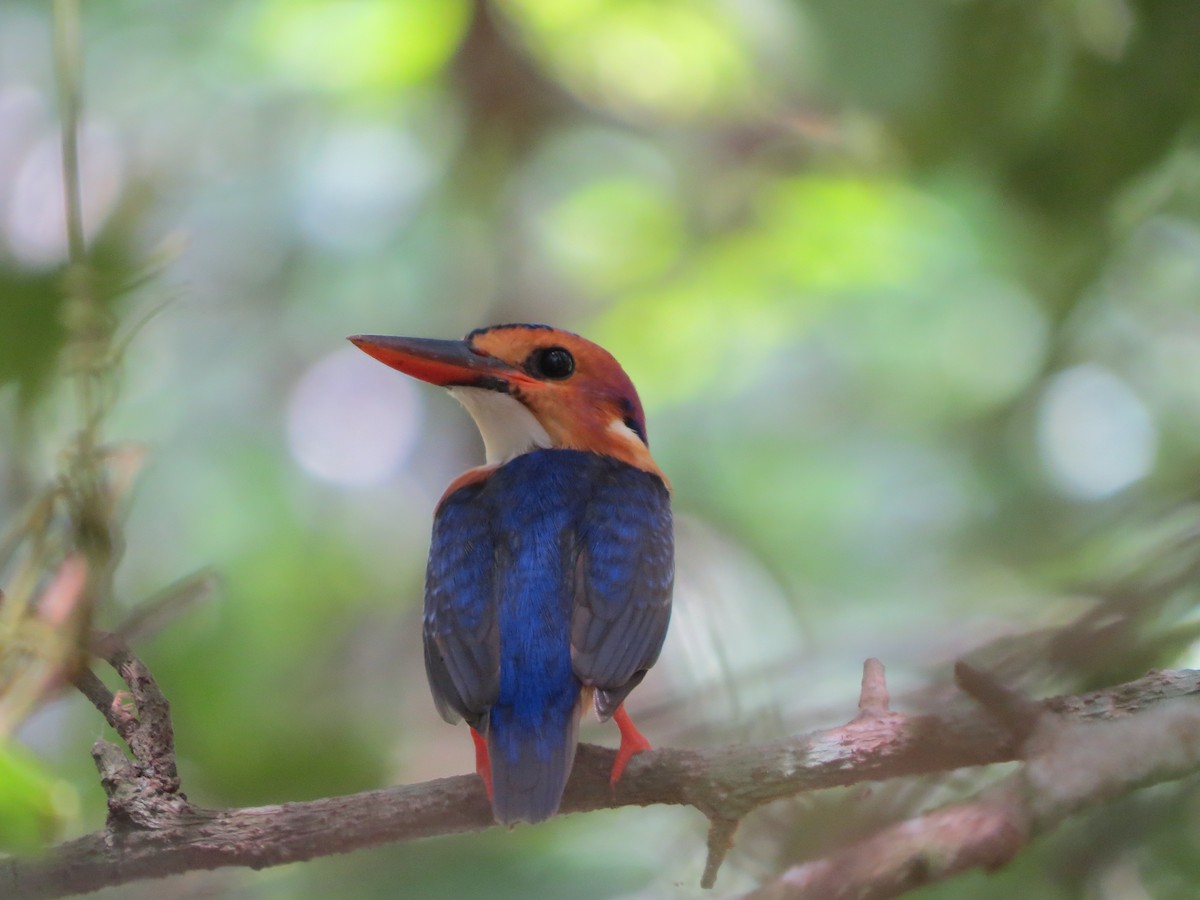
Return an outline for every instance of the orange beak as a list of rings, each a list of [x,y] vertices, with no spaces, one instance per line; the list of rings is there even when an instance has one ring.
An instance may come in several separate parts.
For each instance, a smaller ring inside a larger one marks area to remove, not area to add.
[[[506,392],[513,381],[521,380],[524,373],[499,359],[473,350],[466,341],[428,339],[372,335],[358,335],[347,338],[367,354],[391,367],[420,380],[443,387],[465,386],[482,388]]]

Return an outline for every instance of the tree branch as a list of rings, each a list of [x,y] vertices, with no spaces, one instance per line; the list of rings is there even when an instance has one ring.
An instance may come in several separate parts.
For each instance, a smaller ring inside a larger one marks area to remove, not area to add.
[[[1080,699],[1090,705],[1110,691],[1042,706],[973,681],[987,698],[1011,714],[1015,708],[1024,713],[1013,721],[1026,724],[1032,707],[1041,707],[1025,748],[1026,764],[1017,772],[967,802],[953,804],[884,829],[866,840],[817,860],[794,867],[769,884],[746,896],[749,900],[883,900],[975,868],[991,870],[1004,865],[1035,837],[1052,829],[1074,813],[1148,785],[1175,780],[1200,771],[1200,701],[1193,695],[1130,710],[1080,718],[1074,712]],[[1115,690],[1125,692],[1137,685],[1165,678],[1194,677],[1196,672],[1161,672]],[[975,680],[982,674],[974,671],[968,677]]]
[[[266,867],[388,843],[489,828],[495,824],[479,779],[467,775],[308,802],[239,809],[208,810],[192,806],[178,790],[167,707],[150,675],[120,642],[99,644],[129,686],[138,710],[132,724],[103,684],[88,693],[133,749],[132,762],[116,747],[99,741],[93,752],[109,797],[110,818],[106,829],[60,845],[40,857],[0,859],[0,895],[39,898],[86,892],[139,879],[228,866]],[[870,659],[865,668],[859,715],[846,725],[754,746],[733,745],[703,750],[660,749],[633,758],[615,792],[607,784],[614,751],[582,744],[561,806],[564,814],[630,805],[670,804],[695,806],[713,822],[708,878],[713,878],[739,820],[758,806],[809,790],[1012,760],[1019,746],[1010,729],[990,713],[974,710],[942,716],[905,716],[888,710],[882,666]],[[1200,671],[1159,671],[1127,684],[1094,693],[1042,701],[1034,705],[1069,727],[1091,727],[1115,719],[1132,732],[1168,699],[1200,695]],[[1032,818],[1034,828],[1048,826],[1061,811],[1091,801],[1089,791],[1077,791]],[[930,823],[930,833],[952,834],[956,819],[948,814]],[[1001,829],[996,839],[1004,851],[1021,844]],[[984,860],[987,855],[967,849],[969,860]],[[1192,764],[1189,755],[1175,769]],[[989,804],[981,812],[996,816]]]

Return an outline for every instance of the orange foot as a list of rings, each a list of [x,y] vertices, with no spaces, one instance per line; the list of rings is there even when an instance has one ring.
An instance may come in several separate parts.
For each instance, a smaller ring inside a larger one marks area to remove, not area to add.
[[[610,777],[610,786],[615,787],[629,761],[635,754],[651,749],[650,743],[638,730],[624,709],[623,704],[613,713],[613,721],[618,725],[621,735],[621,743],[612,767]]]
[[[492,778],[489,755],[486,741],[472,726],[470,729],[475,748],[476,758],[476,770],[484,784],[489,800],[492,800],[493,794]]]

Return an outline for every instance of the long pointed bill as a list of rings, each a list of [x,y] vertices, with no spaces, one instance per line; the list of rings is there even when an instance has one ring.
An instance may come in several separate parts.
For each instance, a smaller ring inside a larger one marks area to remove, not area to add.
[[[503,390],[513,381],[519,379],[522,373],[499,359],[474,352],[465,341],[427,339],[372,335],[358,335],[347,338],[364,352],[387,365],[420,380],[443,387],[466,386]]]

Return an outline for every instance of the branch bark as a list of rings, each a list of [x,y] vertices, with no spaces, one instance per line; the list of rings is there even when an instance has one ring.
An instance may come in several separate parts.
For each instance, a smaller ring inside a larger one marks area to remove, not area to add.
[[[1193,696],[1141,709],[1137,715],[1074,718],[1069,715],[1043,714],[1026,745],[1026,763],[1020,770],[967,802],[957,803],[892,826],[848,848],[791,869],[772,882],[746,896],[745,900],[883,900],[975,868],[992,870],[1004,865],[1035,837],[1050,830],[1072,814],[1145,786],[1182,778],[1200,770],[1200,700]]]
[[[148,730],[141,742],[127,739],[135,754],[132,765],[117,748],[100,742],[94,752],[111,801],[108,828],[63,844],[40,857],[0,860],[0,896],[56,897],[149,878],[225,866],[267,867],[388,843],[494,827],[484,789],[473,774],[307,802],[240,809],[202,809],[189,804],[154,756],[169,753],[173,771],[173,747],[162,739],[167,710],[147,672],[119,652],[112,656],[138,702],[138,727]],[[703,750],[660,749],[633,758],[615,792],[607,784],[614,751],[582,744],[562,805],[564,814],[630,805],[670,804],[694,806],[711,820],[709,874],[713,877],[740,818],[761,805],[810,790],[1013,760],[1023,744],[1008,724],[983,709],[939,716],[906,716],[889,710],[881,665],[868,660],[858,715],[847,725],[753,746],[733,745]],[[1200,671],[1158,671],[1134,682],[1097,692],[1042,701],[1034,705],[1063,723],[1097,723],[1120,718],[1133,727],[1169,699],[1200,695]],[[122,728],[112,700],[102,695],[98,704],[118,729]],[[1047,826],[1054,816],[1046,813],[1035,820]],[[1091,802],[1088,794],[1073,802]]]

